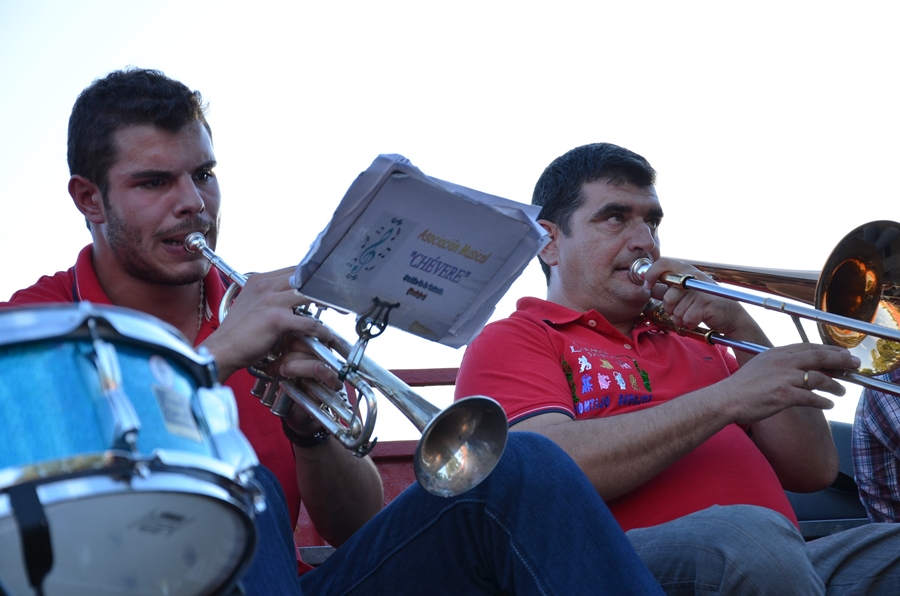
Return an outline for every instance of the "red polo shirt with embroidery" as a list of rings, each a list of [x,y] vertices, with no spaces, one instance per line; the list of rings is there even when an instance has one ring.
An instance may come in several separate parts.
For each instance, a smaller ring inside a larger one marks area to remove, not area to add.
[[[491,396],[504,406],[511,425],[535,415],[556,411],[577,420],[617,415],[650,408],[722,380],[738,369],[737,362],[726,348],[675,335],[646,322],[634,330],[631,338],[625,336],[595,311],[580,313],[550,302],[534,298],[522,298],[511,317],[488,325],[466,350],[457,379],[456,398],[477,394]],[[606,503],[624,530],[657,525],[715,505],[746,504],[759,505],[780,512],[797,525],[797,519],[771,465],[742,428],[732,423],[642,486]],[[646,446],[635,444],[634,450],[646,450]]]
[[[298,518],[300,507],[300,496],[296,478],[292,448],[282,432],[280,420],[249,393],[256,381],[244,368],[229,377],[225,384],[233,390],[236,399],[241,430],[253,446],[261,463],[272,471],[278,478],[286,497],[292,528]],[[92,262],[92,246],[88,245],[79,253],[75,266],[50,276],[42,276],[34,286],[15,292],[8,303],[0,303],[0,307],[45,303],[68,303],[86,301],[100,305],[112,304],[99,284]],[[215,268],[211,268],[205,280],[206,304],[205,313],[195,345],[201,343],[219,327],[218,308],[227,287]],[[305,571],[311,568],[301,563],[300,571]]]

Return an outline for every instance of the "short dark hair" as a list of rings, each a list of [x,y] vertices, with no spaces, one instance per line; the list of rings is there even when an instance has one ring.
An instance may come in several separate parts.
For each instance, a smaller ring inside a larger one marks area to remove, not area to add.
[[[532,204],[542,206],[538,218],[549,221],[557,225],[563,234],[569,236],[571,215],[584,203],[583,185],[605,179],[606,183],[617,186],[627,183],[643,188],[654,186],[656,178],[656,172],[645,158],[625,148],[609,143],[594,143],[575,148],[554,160],[544,171],[537,182],[533,191]],[[550,267],[539,258],[543,270],[549,284]]]
[[[134,125],[151,124],[168,131],[177,132],[187,125],[200,121],[212,137],[211,129],[205,118],[205,106],[199,91],[192,91],[182,83],[169,78],[157,70],[129,68],[116,71],[96,80],[78,96],[69,119],[67,155],[70,175],[81,175],[97,184],[105,198],[109,188],[108,172],[117,159],[114,135],[121,128]]]

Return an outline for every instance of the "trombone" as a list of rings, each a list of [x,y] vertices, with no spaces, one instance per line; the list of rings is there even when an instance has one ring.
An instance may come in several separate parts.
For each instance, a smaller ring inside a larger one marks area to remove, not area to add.
[[[799,322],[800,318],[816,321],[822,343],[844,347],[861,360],[858,371],[822,371],[836,378],[869,388],[900,396],[900,386],[870,376],[889,372],[900,366],[900,224],[890,221],[874,221],[858,227],[845,236],[831,253],[821,273],[753,268],[694,261],[689,263],[720,282],[798,301],[815,307],[803,306],[736,290],[700,280],[685,274],[664,273],[658,280],[664,284],[702,292],[790,314],[804,342],[809,342]],[[714,343],[753,353],[765,351],[766,347],[726,337],[713,330],[703,328],[689,329],[677,328],[658,300],[652,300],[643,315],[658,325]],[[629,275],[632,282],[642,285],[644,274],[653,262],[647,257],[632,262]]]
[[[251,373],[260,378],[252,393],[280,417],[285,416],[292,404],[297,404],[316,420],[345,447],[361,458],[371,450],[377,440],[372,438],[377,412],[377,404],[372,387],[376,388],[409,419],[421,434],[414,457],[414,469],[417,480],[426,491],[442,497],[456,496],[474,487],[486,478],[497,464],[505,448],[508,432],[508,422],[502,407],[493,399],[483,396],[471,396],[457,401],[441,410],[417,394],[401,380],[363,354],[367,341],[381,333],[387,320],[373,321],[364,315],[357,322],[358,341],[352,345],[335,333],[331,348],[314,338],[297,335],[319,359],[337,373],[342,382],[350,383],[358,392],[356,403],[351,405],[345,390],[337,391],[307,378],[294,381],[279,377],[271,379],[252,366]],[[188,252],[199,252],[234,283],[223,298],[219,312],[220,321],[224,319],[237,291],[246,284],[247,277],[228,266],[207,244],[202,233],[194,232],[185,237],[184,246]],[[297,307],[294,314],[318,317],[322,309],[314,315],[305,307]],[[360,412],[360,399],[366,402],[365,415]],[[370,332],[372,323],[379,327],[378,333]]]

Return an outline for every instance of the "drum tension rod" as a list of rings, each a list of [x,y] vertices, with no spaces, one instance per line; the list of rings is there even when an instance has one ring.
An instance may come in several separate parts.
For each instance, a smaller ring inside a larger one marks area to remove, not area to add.
[[[112,417],[111,440],[111,448],[126,449],[133,452],[137,450],[137,439],[140,428],[140,421],[131,401],[125,393],[122,384],[122,377],[117,353],[113,345],[101,339],[97,327],[97,320],[93,317],[89,317],[86,322],[91,335],[94,352],[94,361],[99,377],[100,388],[109,408]]]

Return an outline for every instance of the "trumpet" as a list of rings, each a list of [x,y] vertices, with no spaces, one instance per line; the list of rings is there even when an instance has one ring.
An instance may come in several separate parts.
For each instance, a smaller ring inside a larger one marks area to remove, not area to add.
[[[804,342],[809,341],[798,319],[816,320],[822,343],[845,347],[861,360],[858,371],[822,371],[836,378],[865,387],[900,396],[900,386],[870,376],[892,371],[900,365],[900,266],[896,257],[900,254],[900,224],[889,221],[875,221],[856,228],[844,237],[831,253],[821,273],[741,267],[696,261],[690,263],[717,281],[806,303],[814,308],[736,290],[700,280],[691,275],[667,272],[660,276],[659,282],[743,302],[790,315]],[[766,347],[730,338],[706,328],[685,329],[676,327],[657,300],[652,299],[642,315],[657,324],[681,333],[751,353],[766,351]],[[632,282],[642,285],[645,272],[653,262],[647,258],[639,258],[632,263],[629,273]]]
[[[311,337],[295,335],[325,364],[337,373],[340,379],[354,387],[359,395],[355,404],[351,404],[345,390],[337,391],[310,379],[291,380],[279,377],[272,378],[251,369],[262,380],[252,392],[278,416],[285,416],[294,403],[301,407],[346,448],[361,458],[370,451],[376,440],[372,438],[377,412],[377,402],[373,390],[373,386],[408,418],[421,434],[414,456],[414,470],[418,483],[431,494],[446,497],[459,495],[476,486],[490,474],[502,456],[508,436],[508,420],[502,408],[495,400],[485,396],[466,397],[441,410],[417,394],[401,380],[363,354],[366,342],[374,335],[358,322],[357,329],[360,339],[353,346],[332,330],[333,339],[330,347]],[[230,267],[210,249],[201,233],[195,232],[185,237],[184,246],[188,252],[199,252],[234,283],[223,298],[219,312],[221,322],[227,314],[229,305],[248,278]],[[313,316],[308,307],[298,307],[293,310],[298,316],[311,316],[317,319],[322,309]],[[360,410],[360,399],[366,403],[365,414]]]

